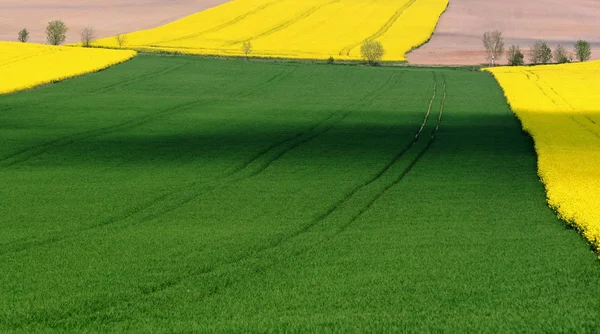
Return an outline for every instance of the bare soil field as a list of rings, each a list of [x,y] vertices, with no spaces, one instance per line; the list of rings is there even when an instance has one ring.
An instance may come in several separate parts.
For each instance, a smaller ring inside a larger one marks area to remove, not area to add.
[[[114,35],[118,33],[127,32],[155,27],[223,3],[229,0],[84,0],[1,0],[0,5],[0,40],[11,41],[16,41],[18,31],[26,27],[31,33],[31,42],[45,43],[45,28],[48,22],[57,19],[63,20],[70,29],[67,38],[67,43],[78,42],[81,30],[88,25],[96,30],[97,37],[105,37]]]
[[[485,0],[450,0],[450,4],[446,12],[442,15],[431,41],[422,47],[408,54],[408,62],[416,64],[468,65],[482,64],[486,62],[481,39],[482,34],[486,31],[497,29],[503,32],[506,46],[518,43],[525,52],[538,39],[545,39],[553,49],[558,44],[562,44],[570,51],[576,39],[584,39],[593,44],[592,59],[600,59],[600,0],[538,0],[534,1],[512,0],[499,1]],[[504,58],[499,62],[506,63]]]

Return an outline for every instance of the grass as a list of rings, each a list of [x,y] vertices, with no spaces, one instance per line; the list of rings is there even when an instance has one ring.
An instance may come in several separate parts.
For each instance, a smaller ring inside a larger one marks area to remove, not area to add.
[[[251,62],[142,55],[129,62],[96,74],[0,98],[0,272],[0,331],[340,331],[595,331],[599,325],[600,267],[596,256],[576,232],[565,227],[546,205],[544,190],[536,175],[536,161],[532,143],[506,105],[501,90],[489,74],[456,69],[365,67]]]

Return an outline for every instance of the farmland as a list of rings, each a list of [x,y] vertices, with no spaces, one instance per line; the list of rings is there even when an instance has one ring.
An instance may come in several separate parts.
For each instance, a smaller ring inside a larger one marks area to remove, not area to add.
[[[549,204],[556,209],[560,216],[580,229],[592,244],[600,248],[600,199],[598,191],[600,187],[600,153],[597,149],[600,139],[600,97],[597,93],[597,83],[600,79],[600,62],[594,62],[553,66],[498,68],[491,70],[505,91],[508,101],[522,122],[525,129],[532,134],[539,157],[539,174],[546,186]]]
[[[361,60],[360,47],[365,40],[374,39],[380,41],[387,51],[383,59],[391,61],[404,61],[407,52],[427,41],[433,32],[439,18],[448,4],[447,0],[287,0],[237,0],[189,16],[156,28],[126,34],[128,48],[148,50],[210,55],[243,56],[242,42],[251,42],[253,47],[252,56],[274,58],[325,59],[331,57],[343,60]],[[117,47],[117,43],[113,37],[96,40],[96,46]]]
[[[536,174],[536,157],[531,139],[523,133],[493,76],[461,69],[368,67],[234,61],[144,55],[101,72],[0,98],[0,277],[0,331],[321,331],[592,331],[600,326],[600,269],[596,256],[577,232],[566,227],[547,206],[544,189]]]
[[[137,53],[133,51],[119,50],[91,49],[51,46],[38,44],[29,44],[0,41],[0,94],[13,92],[41,85],[104,69],[110,66],[131,59]]]

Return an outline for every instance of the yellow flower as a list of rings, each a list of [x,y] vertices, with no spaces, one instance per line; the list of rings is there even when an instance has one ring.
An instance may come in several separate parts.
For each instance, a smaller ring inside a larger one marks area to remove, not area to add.
[[[253,48],[251,56],[286,58],[325,59],[331,57],[342,60],[361,60],[360,46],[366,39],[380,40],[386,51],[384,60],[404,61],[407,52],[427,41],[433,32],[439,18],[448,4],[448,0],[236,0],[154,29],[127,34],[127,48],[137,49],[164,50],[183,53],[242,56],[242,42],[251,41]],[[117,47],[116,39],[112,37],[99,40],[95,44],[109,47]]]
[[[559,217],[576,226],[593,245],[600,248],[600,95],[597,88],[600,81],[600,61],[583,63],[529,67],[499,67],[486,70],[492,73],[500,83],[513,110],[520,119],[525,130],[533,136],[538,157],[538,173],[546,188],[549,205],[558,212]]]
[[[54,46],[26,43],[0,42],[0,90],[0,94],[9,93],[76,76],[91,72],[97,71],[132,58],[137,53],[133,51],[121,51],[101,49],[93,49],[76,47]]]

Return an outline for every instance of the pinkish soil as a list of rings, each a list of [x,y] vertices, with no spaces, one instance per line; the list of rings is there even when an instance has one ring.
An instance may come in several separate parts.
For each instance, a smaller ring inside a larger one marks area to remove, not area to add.
[[[223,3],[229,0],[0,0],[0,40],[7,41],[16,41],[19,29],[27,28],[30,33],[30,42],[45,43],[45,27],[49,21],[60,19],[64,21],[70,29],[67,35],[67,43],[78,42],[81,30],[88,26],[94,28],[98,38],[111,36],[120,33],[152,28]]]
[[[415,64],[466,65],[478,65],[486,62],[481,39],[484,31],[501,30],[504,36],[506,48],[512,44],[518,44],[525,52],[538,39],[546,40],[553,49],[558,43],[572,51],[575,40],[582,39],[589,41],[592,45],[592,59],[600,59],[600,0],[450,0],[450,4],[446,12],[442,15],[431,41],[422,47],[410,53],[407,57],[409,62]],[[499,63],[507,63],[506,56]]]

